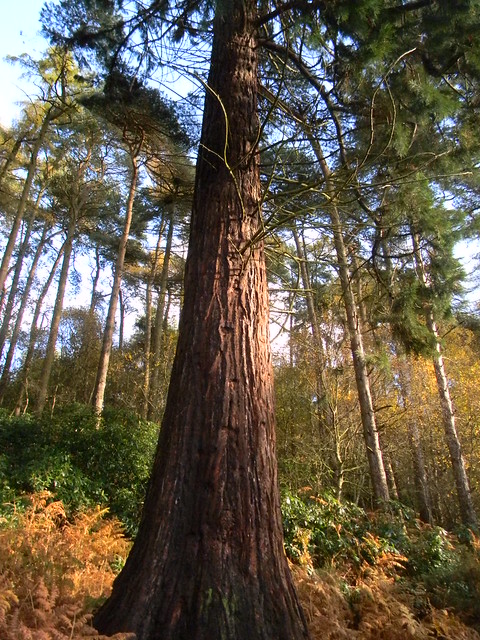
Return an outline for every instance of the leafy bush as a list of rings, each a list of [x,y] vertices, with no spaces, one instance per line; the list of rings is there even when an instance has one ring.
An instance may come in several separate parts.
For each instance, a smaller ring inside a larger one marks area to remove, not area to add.
[[[447,566],[455,559],[456,553],[449,534],[445,530],[440,527],[426,527],[414,537],[412,535],[409,540],[407,550],[409,558],[408,568],[411,574],[426,574],[441,567]]]
[[[372,566],[384,571],[393,572],[403,583],[408,592],[425,594],[422,599],[428,609],[430,601],[437,608],[454,610],[469,624],[477,624],[480,619],[480,542],[471,531],[460,530],[458,536],[448,532],[441,528],[425,525],[416,520],[413,513],[401,505],[393,503],[385,510],[370,514],[352,504],[341,504],[330,496],[313,496],[308,487],[300,494],[284,492],[282,502],[286,553],[294,563],[305,566],[310,570],[333,566],[341,569],[344,575],[354,573],[356,582],[359,575],[367,576]],[[347,585],[348,598],[355,596],[356,591]]]
[[[100,426],[91,408],[80,405],[58,409],[53,417],[36,418],[26,415],[15,419],[4,413],[0,413],[0,498],[2,503],[10,502],[20,494],[47,490],[64,503],[69,514],[99,504],[108,505],[110,512],[121,520],[130,535],[135,533],[150,472],[158,434],[158,426],[141,420],[126,412],[106,410]]]
[[[318,569],[334,562],[337,564],[346,563],[358,568],[364,563],[375,564],[378,557],[386,553],[397,553],[396,549],[390,540],[372,534],[370,521],[365,511],[351,503],[341,503],[330,495],[312,496],[307,487],[300,496],[285,491],[282,498],[282,506],[286,552],[292,561],[302,564],[311,564]]]

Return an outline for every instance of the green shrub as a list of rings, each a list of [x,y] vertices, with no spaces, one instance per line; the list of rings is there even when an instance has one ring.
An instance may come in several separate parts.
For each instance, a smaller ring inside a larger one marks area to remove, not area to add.
[[[390,540],[372,534],[370,521],[365,511],[351,503],[341,503],[330,495],[313,496],[308,493],[301,495],[284,492],[282,499],[282,507],[286,553],[292,561],[300,561],[305,563],[308,559],[317,569],[334,562],[351,564],[359,568],[363,563],[374,564],[379,556],[387,552],[398,552]]]
[[[58,408],[53,417],[36,418],[28,415],[17,418],[10,417],[4,412],[0,412],[0,498],[2,503],[10,502],[21,494],[47,490],[64,503],[68,512],[73,513],[96,504],[108,505],[111,513],[120,519],[129,534],[134,535],[138,524],[158,435],[158,425],[144,421],[124,411],[106,410],[100,425],[91,408],[81,405]]]
[[[426,527],[417,534],[417,536],[410,536],[405,551],[409,558],[408,565],[408,569],[411,574],[426,574],[441,567],[448,566],[451,562],[455,560],[455,551],[450,536],[445,530],[440,527]]]

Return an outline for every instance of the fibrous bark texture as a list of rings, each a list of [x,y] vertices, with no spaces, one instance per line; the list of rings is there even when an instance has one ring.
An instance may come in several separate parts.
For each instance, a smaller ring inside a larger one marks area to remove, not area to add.
[[[269,341],[268,302],[263,246],[249,243],[260,225],[260,188],[257,149],[257,78],[256,41],[253,24],[257,4],[251,0],[218,2],[209,85],[207,89],[201,147],[198,161],[183,310],[181,316],[178,345],[156,459],[137,539],[110,598],[93,620],[100,632],[135,631],[139,640],[295,640],[309,638],[284,553],[275,457],[273,380]]]

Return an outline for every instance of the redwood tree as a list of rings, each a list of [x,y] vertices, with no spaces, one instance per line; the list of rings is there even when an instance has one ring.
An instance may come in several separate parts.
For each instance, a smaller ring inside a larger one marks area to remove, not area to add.
[[[183,309],[180,324],[178,345],[159,443],[140,528],[128,561],[114,584],[112,596],[94,617],[95,626],[103,633],[134,630],[139,640],[246,640],[295,640],[309,636],[284,553],[275,454],[273,381],[269,341],[268,298],[262,242],[251,243],[261,224],[258,151],[256,2],[252,0],[225,0],[217,3],[211,59],[197,169]]]

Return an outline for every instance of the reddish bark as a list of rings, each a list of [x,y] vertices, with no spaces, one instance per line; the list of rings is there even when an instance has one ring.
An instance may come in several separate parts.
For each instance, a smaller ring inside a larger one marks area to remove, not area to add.
[[[134,630],[139,640],[297,640],[309,637],[284,554],[275,454],[273,381],[269,341],[268,296],[262,243],[249,245],[260,225],[260,187],[257,148],[257,51],[253,25],[257,4],[251,0],[218,3],[209,84],[206,95],[202,141],[198,162],[184,300],[176,355],[156,459],[138,536],[125,567],[114,584],[113,594],[95,617],[95,626],[103,633]]]

